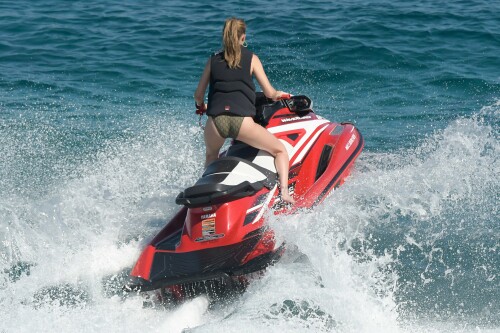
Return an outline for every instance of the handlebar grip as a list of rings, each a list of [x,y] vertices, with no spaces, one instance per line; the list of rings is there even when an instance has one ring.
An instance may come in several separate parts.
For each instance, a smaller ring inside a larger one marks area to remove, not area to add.
[[[283,94],[278,98],[281,100],[287,100],[291,98],[291,94]]]

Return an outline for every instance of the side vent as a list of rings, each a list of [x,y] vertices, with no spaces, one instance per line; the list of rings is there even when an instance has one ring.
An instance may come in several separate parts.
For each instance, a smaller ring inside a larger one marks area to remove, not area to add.
[[[325,145],[322,152],[319,160],[318,167],[316,172],[315,181],[324,173],[327,167],[330,160],[333,148],[331,145]]]
[[[254,210],[246,215],[245,219],[243,224],[244,226],[250,223],[255,219],[258,214],[262,209],[262,207],[260,208],[255,208],[258,206],[262,205],[265,201],[268,195],[268,193],[263,193],[256,199],[253,205]]]
[[[253,221],[260,211],[260,209],[258,209],[246,215],[243,226],[244,225],[246,225],[252,222],[254,222]]]

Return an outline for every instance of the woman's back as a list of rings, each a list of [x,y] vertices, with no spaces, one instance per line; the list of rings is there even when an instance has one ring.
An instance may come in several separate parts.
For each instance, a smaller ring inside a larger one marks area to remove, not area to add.
[[[255,116],[255,86],[251,72],[251,65],[253,53],[245,48],[241,47],[241,55],[240,66],[235,68],[230,68],[225,60],[223,51],[212,56],[210,60],[210,81],[208,99],[208,107],[207,114],[211,116],[216,116],[220,114],[233,114],[241,116]]]

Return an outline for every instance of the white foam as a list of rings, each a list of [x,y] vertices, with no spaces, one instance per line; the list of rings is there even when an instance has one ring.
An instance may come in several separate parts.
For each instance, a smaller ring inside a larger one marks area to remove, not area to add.
[[[482,236],[490,227],[487,214],[499,214],[492,195],[498,194],[499,180],[498,154],[500,150],[496,130],[478,119],[463,118],[453,122],[444,130],[422,140],[415,149],[388,153],[363,152],[351,178],[321,205],[311,212],[271,221],[280,239],[297,248],[296,252],[291,251],[286,255],[305,253],[311,263],[297,263],[286,258],[253,283],[242,297],[226,307],[207,311],[208,299],[200,297],[174,310],[144,308],[142,296],[123,296],[119,290],[108,291],[105,283],[124,269],[132,266],[144,244],[178,208],[173,202],[178,191],[193,184],[201,173],[203,153],[201,136],[194,141],[189,127],[182,128],[182,124],[152,125],[140,139],[113,142],[94,160],[83,166],[74,178],[63,180],[37,198],[16,196],[0,199],[0,273],[7,269],[12,275],[0,274],[0,332],[128,332],[132,331],[177,332],[190,327],[196,332],[230,331],[247,332],[318,332],[424,332],[453,331],[461,327],[463,332],[488,331],[488,327],[464,328],[460,321],[444,327],[433,321],[410,323],[399,317],[401,305],[395,298],[397,276],[393,267],[397,255],[413,245],[426,251],[423,278],[430,279],[430,264],[446,264],[438,255],[433,244],[453,232]],[[406,234],[398,245],[384,253],[375,253],[370,245],[372,231],[394,230],[403,227]],[[44,288],[59,288],[68,284],[75,300],[72,304],[62,287],[58,298],[37,302],[33,295],[43,295]],[[14,279],[11,266],[19,262],[33,263],[27,276],[27,269]],[[463,222],[445,219],[443,215],[452,209],[465,214]],[[484,111],[491,117],[498,117],[498,106],[492,106],[493,111]],[[450,267],[442,267],[451,280],[455,274]],[[474,213],[466,213],[465,201]],[[195,128],[194,135],[202,135]]]

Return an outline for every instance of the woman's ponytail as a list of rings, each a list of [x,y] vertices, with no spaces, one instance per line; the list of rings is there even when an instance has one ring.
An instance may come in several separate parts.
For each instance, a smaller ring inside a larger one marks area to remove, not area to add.
[[[239,42],[241,37],[246,31],[246,25],[243,20],[232,17],[227,19],[224,26],[223,33],[223,39],[224,57],[228,65],[232,69],[241,68],[240,64],[241,58],[241,46]]]

